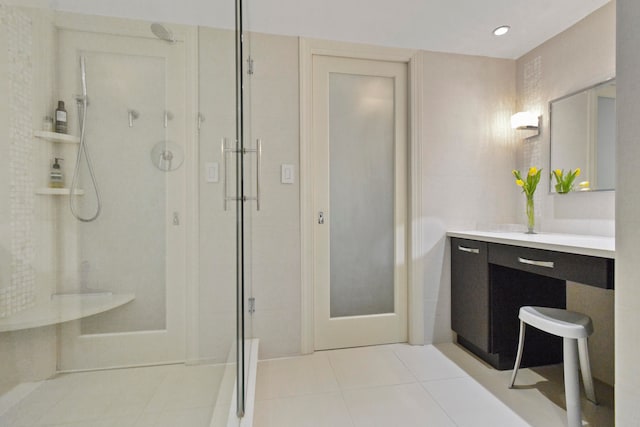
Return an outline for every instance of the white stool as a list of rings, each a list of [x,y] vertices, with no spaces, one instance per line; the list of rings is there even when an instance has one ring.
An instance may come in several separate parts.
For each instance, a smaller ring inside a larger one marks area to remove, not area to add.
[[[516,360],[509,388],[513,387],[522,356],[523,350],[525,330],[525,323],[538,329],[557,336],[563,337],[564,376],[566,405],[569,427],[581,427],[582,423],[581,416],[580,391],[578,373],[578,355],[587,398],[594,403],[597,404],[590,367],[587,339],[593,332],[593,325],[590,317],[586,315],[561,309],[544,307],[524,306],[519,309],[520,328],[519,341]]]

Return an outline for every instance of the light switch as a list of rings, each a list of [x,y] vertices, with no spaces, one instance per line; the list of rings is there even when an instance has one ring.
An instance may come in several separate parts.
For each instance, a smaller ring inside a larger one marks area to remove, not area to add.
[[[294,165],[288,164],[282,164],[281,167],[281,183],[286,184],[293,184],[294,182]]]
[[[205,163],[205,178],[207,183],[215,183],[219,182],[219,164],[216,162],[209,162]]]

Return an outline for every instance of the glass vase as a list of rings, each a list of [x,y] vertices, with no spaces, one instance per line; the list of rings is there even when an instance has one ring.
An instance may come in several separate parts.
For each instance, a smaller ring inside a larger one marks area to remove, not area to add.
[[[534,201],[533,194],[529,195],[526,195],[526,203],[527,225],[527,230],[526,234],[535,234],[534,229],[535,222],[534,205]]]

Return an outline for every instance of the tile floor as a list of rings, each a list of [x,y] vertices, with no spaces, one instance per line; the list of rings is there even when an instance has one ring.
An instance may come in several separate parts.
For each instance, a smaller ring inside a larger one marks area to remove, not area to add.
[[[512,371],[495,371],[453,343],[431,346],[396,345],[317,352],[313,355],[262,361],[258,364],[254,427],[409,427],[472,426],[508,427],[529,426],[560,427],[565,425],[564,396],[561,366],[520,370],[516,389],[510,390],[506,387]],[[62,375],[45,382],[0,418],[0,427],[210,427],[212,414],[220,416],[225,427],[230,394],[227,390],[217,397],[220,382],[226,382],[223,365],[194,366],[171,365]],[[583,399],[584,426],[608,427],[614,425],[612,388],[596,381],[596,390],[601,405],[595,406]],[[217,402],[225,411],[213,411]]]
[[[396,427],[483,426],[498,427],[537,426],[552,427],[565,425],[564,396],[561,366],[520,370],[517,381],[518,388],[510,390],[506,387],[512,371],[496,371],[454,344],[431,346],[411,346],[398,344],[394,345],[317,352],[308,356],[261,361],[258,365],[254,427]],[[597,392],[601,403],[597,407],[583,400],[584,426],[613,426],[613,390],[604,384],[597,384]]]
[[[23,400],[0,417],[0,427],[38,427],[42,426],[73,427],[209,427],[220,384],[223,378],[224,365],[210,365],[188,366],[182,365],[162,366],[65,374],[44,382]],[[227,402],[224,412],[228,412],[229,402]]]

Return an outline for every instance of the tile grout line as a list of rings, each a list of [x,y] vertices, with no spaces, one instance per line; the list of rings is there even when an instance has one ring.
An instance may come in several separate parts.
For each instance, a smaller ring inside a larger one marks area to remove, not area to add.
[[[349,417],[350,424],[354,427],[356,427],[355,421],[352,413],[347,403],[346,399],[344,395],[344,389],[340,383],[335,372],[335,370],[328,353],[324,356],[326,357],[337,385],[340,393],[341,398]]]
[[[429,396],[443,412],[452,423],[453,425],[458,426],[458,424],[454,421],[450,415],[442,406],[434,396],[424,387],[423,382],[421,382],[405,362],[400,358],[396,352],[396,350],[392,350],[394,354],[406,368],[414,377],[422,390]]]
[[[425,388],[424,383],[421,382],[419,383],[421,387],[425,392],[436,404],[443,412],[452,423],[456,426],[460,427],[458,423],[455,422],[455,421],[449,413],[431,393]]]
[[[420,382],[416,375],[407,364],[403,361],[401,357],[397,354],[395,349],[391,349],[391,350],[394,355],[411,375],[415,380],[415,382],[419,383]]]
[[[445,410],[439,403],[437,399],[426,389],[425,384],[427,383],[444,382],[451,381],[468,380],[472,382],[479,387],[482,393],[505,409],[509,414],[513,415],[518,418],[528,426],[532,426],[529,422],[510,406],[499,397],[493,394],[490,389],[489,389],[474,377],[464,377],[460,378],[440,379],[439,380],[422,382],[421,384],[425,391],[432,396],[434,401],[440,406],[442,407],[443,411],[451,418],[448,411]]]

